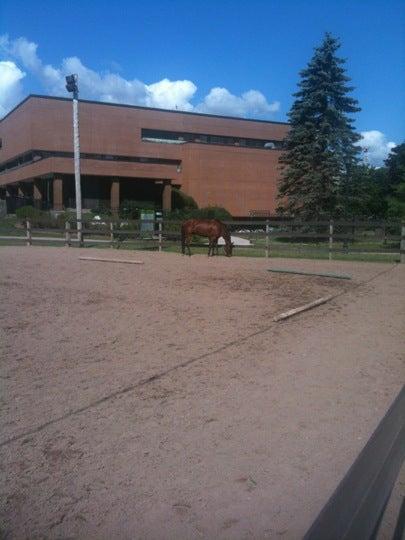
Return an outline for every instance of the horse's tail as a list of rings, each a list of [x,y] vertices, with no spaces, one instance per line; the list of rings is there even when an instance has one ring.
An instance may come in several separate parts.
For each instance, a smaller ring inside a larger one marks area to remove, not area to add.
[[[225,242],[231,242],[231,236],[228,228],[225,224],[221,223],[222,227],[222,237],[224,238]]]
[[[228,228],[225,224],[222,224],[222,237],[224,238],[225,244],[225,252],[227,256],[231,256],[233,247],[232,238],[230,232]]]
[[[181,227],[181,238],[182,254],[185,254],[185,228],[183,224]]]

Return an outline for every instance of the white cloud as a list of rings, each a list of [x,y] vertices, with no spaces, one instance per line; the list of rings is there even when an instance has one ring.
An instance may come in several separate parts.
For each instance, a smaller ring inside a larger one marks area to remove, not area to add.
[[[368,161],[370,165],[377,166],[382,166],[384,161],[393,148],[396,146],[396,143],[391,141],[389,142],[385,134],[377,130],[366,131],[361,132],[362,139],[357,143],[363,148],[363,158]]]
[[[79,80],[80,95],[85,98],[90,99],[98,99],[102,101],[132,104],[146,105],[148,93],[144,84],[136,79],[129,81],[117,74],[108,73],[100,74],[83,65],[80,59],[76,57],[71,57],[63,60],[62,64],[63,80],[65,75],[72,73],[78,74]],[[63,87],[62,95],[66,95],[66,91]]]
[[[38,45],[23,38],[19,38],[15,40],[11,41],[5,35],[5,45],[13,56],[20,58],[24,66],[32,71],[37,72],[42,68],[42,63],[37,56],[37,49]]]
[[[22,88],[21,81],[26,74],[20,70],[14,62],[8,61],[0,61],[0,117],[7,113],[12,108],[22,99]]]
[[[204,99],[196,108],[199,112],[214,114],[222,114],[234,116],[264,116],[279,110],[280,104],[279,102],[268,103],[264,95],[260,92],[256,90],[250,90],[242,94],[241,97],[233,95],[226,88],[214,87]]]
[[[146,84],[136,79],[128,80],[116,73],[99,73],[87,67],[76,57],[68,57],[62,60],[60,67],[44,64],[37,54],[38,45],[22,37],[11,41],[7,35],[2,35],[0,39],[0,53],[7,58],[21,64],[26,70],[40,81],[45,91],[52,95],[66,96],[65,83],[65,74],[77,73],[79,77],[80,96],[85,99],[89,99],[162,108],[202,112],[214,114],[247,117],[266,117],[279,110],[279,102],[268,103],[264,95],[256,90],[250,90],[237,97],[224,88],[214,87],[197,107],[191,104],[198,87],[191,80],[183,80],[171,81],[166,78],[151,84]]]
[[[24,68],[38,78],[47,90],[52,93],[58,95],[63,91],[64,87],[63,81],[64,81],[62,73],[57,69],[50,65],[44,65],[37,55],[37,44],[30,42],[24,38],[19,38],[15,40],[10,40],[6,34],[0,37],[0,51],[3,55],[8,56],[21,63]]]
[[[191,105],[190,101],[193,97],[197,89],[196,85],[192,82],[187,80],[179,81],[171,81],[167,79],[164,79],[156,83],[146,86],[149,93],[149,97],[147,101],[147,105],[153,107],[184,110],[189,111],[193,110],[193,105]]]

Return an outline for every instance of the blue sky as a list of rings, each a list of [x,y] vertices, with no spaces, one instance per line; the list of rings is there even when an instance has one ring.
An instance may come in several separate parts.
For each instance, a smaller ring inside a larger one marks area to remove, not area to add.
[[[2,0],[0,7],[0,85],[0,113],[4,113],[28,93],[64,95],[63,78],[67,71],[79,73],[82,97],[162,107],[285,121],[299,77],[298,72],[305,67],[326,30],[341,38],[340,56],[347,58],[347,72],[356,88],[353,94],[359,101],[363,111],[356,115],[356,128],[365,135],[363,144],[369,148],[371,160],[381,161],[392,146],[405,139],[405,2],[396,0],[340,1],[301,0],[235,1],[221,0],[191,1],[175,0],[96,2],[85,0],[58,1]]]

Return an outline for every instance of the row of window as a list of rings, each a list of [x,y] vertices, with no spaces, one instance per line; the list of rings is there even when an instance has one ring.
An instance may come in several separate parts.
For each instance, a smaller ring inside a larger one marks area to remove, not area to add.
[[[197,143],[219,145],[238,146],[251,148],[270,149],[283,149],[283,141],[279,140],[257,139],[236,137],[182,132],[177,132],[160,130],[146,129],[142,129],[141,134],[142,140],[150,142],[158,142],[179,144],[188,142]]]
[[[53,151],[32,150],[16,157],[10,160],[0,164],[0,174],[6,171],[28,165],[37,161],[53,157],[59,157],[72,159],[74,156],[73,152]],[[81,159],[90,159],[108,161],[132,162],[158,164],[179,166],[181,162],[178,160],[162,158],[127,156],[88,153],[81,153],[80,155]]]
[[[246,138],[193,133],[146,129],[142,129],[141,134],[144,141],[178,144],[190,142],[214,145],[220,145],[235,146],[270,150],[273,149],[279,150],[283,148],[283,141]],[[0,173],[26,165],[27,165],[39,160],[51,157],[62,157],[73,158],[73,152],[51,151],[44,151],[32,150],[16,157],[4,163],[0,164]],[[81,153],[81,159],[91,159],[113,161],[140,162],[160,164],[179,165],[181,161],[175,160],[146,157],[138,157],[114,155],[85,153]]]

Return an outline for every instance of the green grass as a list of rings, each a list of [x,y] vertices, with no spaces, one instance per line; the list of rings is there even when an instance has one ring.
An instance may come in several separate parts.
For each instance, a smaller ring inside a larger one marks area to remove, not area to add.
[[[301,246],[295,250],[292,245],[290,249],[278,249],[273,243],[270,247],[269,258],[278,258],[313,259],[328,260],[329,256],[328,252],[323,250],[317,251],[311,250],[310,252]],[[333,260],[339,260],[373,262],[399,262],[399,255],[394,253],[390,254],[349,253],[348,254],[342,253],[333,253]],[[262,258],[266,257],[264,249],[249,248],[234,248],[233,255],[239,257],[249,257]],[[163,249],[164,252],[178,253],[182,252],[179,245],[173,245]],[[199,247],[191,247],[191,254],[207,254],[207,248]],[[219,255],[224,256],[223,250],[219,249]]]
[[[337,253],[333,254],[333,260],[353,261],[376,262],[390,263],[399,262],[399,255],[395,254],[386,254],[350,253],[345,254]],[[323,260],[328,260],[328,252],[323,252],[305,251],[305,249],[295,250],[282,250],[272,249],[268,258],[285,258]],[[124,242],[119,250],[142,251],[157,251],[157,244],[152,245],[139,242]],[[233,254],[237,257],[243,257],[264,258],[266,253],[262,250],[251,248],[235,248]],[[63,247],[65,243],[52,241],[39,241],[34,239],[33,246]],[[102,244],[87,242],[83,248],[88,249],[94,248],[101,249],[112,249],[109,243]],[[21,241],[15,240],[0,240],[0,247],[7,246],[25,245],[25,239]],[[163,251],[170,253],[181,253],[180,245],[174,246],[164,247]],[[192,254],[200,254],[207,255],[207,248],[195,247],[191,247]],[[223,251],[220,250],[219,255],[224,256]],[[77,246],[74,242],[73,247]]]

